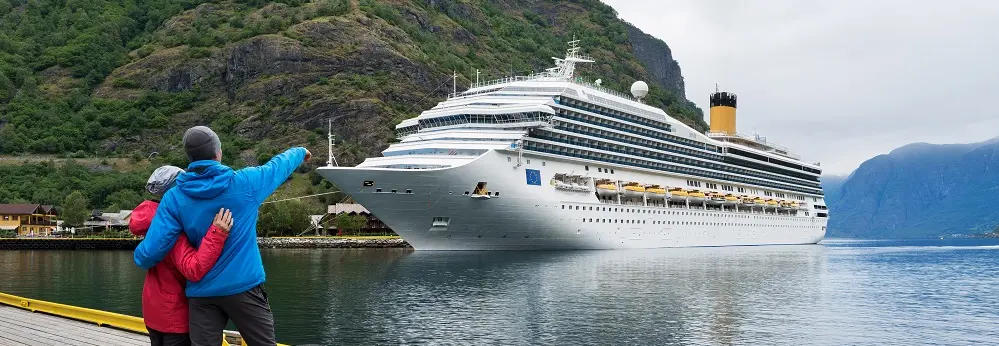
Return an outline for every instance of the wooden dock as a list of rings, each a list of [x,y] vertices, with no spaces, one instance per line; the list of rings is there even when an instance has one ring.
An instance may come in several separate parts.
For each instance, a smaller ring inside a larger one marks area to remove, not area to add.
[[[116,345],[150,345],[149,337],[145,335],[75,320],[0,304],[0,345]]]
[[[83,345],[87,346],[108,345],[118,346],[133,345],[150,345],[143,318],[104,311],[73,306],[16,296],[0,292],[0,346],[15,345]],[[245,345],[238,332],[224,330],[222,346]]]

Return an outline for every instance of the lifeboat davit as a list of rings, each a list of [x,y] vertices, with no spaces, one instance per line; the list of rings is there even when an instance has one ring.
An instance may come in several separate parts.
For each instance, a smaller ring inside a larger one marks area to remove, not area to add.
[[[688,191],[688,200],[693,203],[701,203],[705,201],[706,200],[706,196],[704,193],[697,190],[692,190]]]
[[[670,196],[670,201],[677,202],[683,202],[687,201],[688,197],[688,192],[680,188],[674,188],[669,190]]]
[[[596,185],[597,195],[608,197],[617,195],[617,186],[612,183],[602,183]]]
[[[645,188],[646,197],[650,199],[654,199],[661,200],[665,199],[666,195],[666,190],[658,185],[652,185]]]
[[[623,188],[623,196],[631,198],[640,198],[644,196],[646,191],[645,187],[636,183],[628,183]]]

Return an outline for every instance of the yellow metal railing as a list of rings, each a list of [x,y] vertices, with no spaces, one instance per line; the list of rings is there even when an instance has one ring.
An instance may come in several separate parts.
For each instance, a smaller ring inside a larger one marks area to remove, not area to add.
[[[108,326],[144,334],[148,333],[142,318],[110,312],[55,303],[16,296],[4,293],[0,293],[0,303],[36,312],[40,312],[87,322],[95,323],[99,326]]]
[[[35,312],[40,312],[53,315],[97,324],[99,326],[108,326],[142,334],[148,334],[143,319],[139,317],[104,311],[21,297],[0,292],[0,304],[7,305]],[[228,332],[223,333],[222,346],[232,346],[226,339],[230,336],[238,336],[238,333]],[[239,345],[246,345],[246,341],[241,338]],[[287,346],[279,343],[276,345]]]

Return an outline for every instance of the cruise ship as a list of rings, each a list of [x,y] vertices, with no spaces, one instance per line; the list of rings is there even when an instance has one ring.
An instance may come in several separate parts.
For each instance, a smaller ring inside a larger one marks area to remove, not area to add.
[[[680,122],[661,109],[642,103],[649,86],[638,80],[632,86],[630,95],[581,80],[573,74],[578,64],[594,62],[592,58],[580,55],[579,41],[571,41],[565,58],[554,58],[555,66],[541,73],[472,84],[469,90],[451,93],[447,99],[396,126],[399,141],[356,167],[321,167],[318,172],[367,209],[418,250],[489,250],[614,249],[818,243],[825,236],[828,213],[819,181],[820,165],[805,162],[786,148],[770,143],[764,137],[739,135],[736,131],[736,94],[717,91],[710,95],[710,131],[702,132]]]

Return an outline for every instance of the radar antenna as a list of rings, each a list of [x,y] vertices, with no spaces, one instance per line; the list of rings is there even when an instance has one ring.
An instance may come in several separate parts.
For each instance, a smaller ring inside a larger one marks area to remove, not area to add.
[[[571,80],[573,77],[576,63],[590,63],[594,62],[593,58],[588,56],[583,56],[579,54],[581,48],[579,45],[580,41],[574,35],[573,40],[568,42],[569,47],[567,50],[565,58],[559,58],[553,57],[556,66],[545,70],[548,77],[565,80]]]

